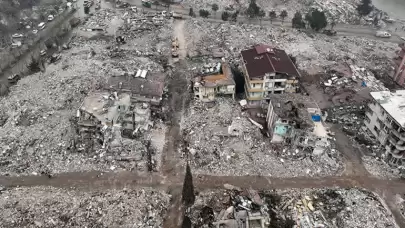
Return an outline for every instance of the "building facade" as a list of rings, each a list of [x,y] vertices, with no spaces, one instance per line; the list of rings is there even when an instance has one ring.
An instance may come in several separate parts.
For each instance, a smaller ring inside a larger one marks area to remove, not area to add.
[[[217,65],[210,70],[199,75],[193,79],[193,90],[195,98],[205,102],[213,101],[218,96],[228,96],[234,99],[235,91],[235,82],[230,67],[228,63],[222,62]]]
[[[394,81],[400,85],[403,86],[405,81],[405,70],[404,72],[405,66],[405,44],[403,43],[401,44],[399,44],[400,50],[396,51],[396,55],[394,58],[395,67],[395,71],[393,75],[392,76]]]
[[[397,166],[404,164],[405,158],[405,90],[400,90],[395,92],[386,91],[374,92],[370,93],[373,99],[373,101],[369,103],[366,113],[365,125],[368,129],[385,148],[385,159],[390,165]]]
[[[245,96],[250,104],[260,103],[260,101],[267,99],[269,94],[296,93],[299,87],[298,82],[300,75],[296,67],[284,50],[279,49],[268,46],[267,45],[259,44],[250,49],[241,52],[241,69],[244,75],[245,81]]]

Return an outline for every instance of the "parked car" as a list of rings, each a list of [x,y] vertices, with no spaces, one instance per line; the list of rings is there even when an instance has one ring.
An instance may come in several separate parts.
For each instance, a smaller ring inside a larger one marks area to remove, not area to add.
[[[328,29],[326,29],[322,32],[325,34],[329,36],[334,36],[338,33],[334,30]]]
[[[21,79],[20,75],[16,74],[12,74],[14,75],[10,75],[8,78],[8,82],[11,84],[14,84],[19,80]]]
[[[12,37],[13,38],[22,38],[23,36],[23,34],[15,33],[17,34],[13,34]]]
[[[61,59],[61,54],[54,54],[50,57],[49,62],[50,63],[54,63]]]
[[[400,37],[401,40],[405,41],[405,37]]]
[[[45,56],[47,54],[46,49],[45,51],[44,49],[40,51],[40,55],[43,56]]]
[[[49,15],[48,17],[48,21],[52,21],[54,18],[54,16],[53,15]]]
[[[137,12],[137,7],[136,6],[132,6],[131,9],[133,12]]]
[[[22,46],[22,45],[21,41],[17,41],[12,43],[12,48],[16,48]]]
[[[34,29],[32,32],[33,34],[37,34],[38,32],[38,30]]]
[[[391,36],[391,34],[386,31],[377,31],[376,34],[377,37],[386,38],[390,38]]]
[[[38,26],[39,29],[41,30],[45,28],[45,22],[41,22]]]

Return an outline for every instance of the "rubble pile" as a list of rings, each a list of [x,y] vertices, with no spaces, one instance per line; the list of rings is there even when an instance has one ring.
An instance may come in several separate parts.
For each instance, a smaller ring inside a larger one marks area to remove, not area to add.
[[[154,170],[160,166],[160,157],[163,132],[156,139],[151,135],[156,135],[155,131],[163,128],[159,127],[150,132],[144,133],[138,141],[131,141],[117,136],[115,142],[119,145],[116,149],[100,148],[88,150],[75,143],[76,130],[74,118],[85,97],[91,93],[103,90],[108,79],[113,76],[134,75],[139,69],[157,72],[163,72],[164,57],[169,51],[171,32],[171,23],[160,26],[154,25],[154,29],[146,31],[141,31],[139,35],[125,36],[125,43],[118,45],[115,39],[114,35],[101,32],[78,31],[77,35],[70,43],[71,48],[62,52],[62,60],[47,66],[46,71],[34,74],[19,81],[17,85],[12,87],[9,96],[0,98],[0,103],[2,110],[0,121],[0,175],[15,175],[26,174],[55,173],[73,171],[99,170],[106,171],[123,169],[145,171],[145,158],[148,163],[152,162],[148,154],[152,151]],[[98,11],[88,19],[85,25],[94,22],[107,30],[122,26],[114,20],[120,20],[121,14],[104,9]],[[153,53],[144,56],[135,53]],[[134,17],[139,16],[130,14]]]
[[[234,186],[226,185],[227,190],[221,190],[210,192],[201,192],[196,198],[195,204],[192,206],[188,215],[192,222],[197,227],[211,226],[218,224],[232,224],[237,220],[244,223],[263,219],[263,223],[258,223],[258,227],[291,227],[295,226],[302,227],[336,227],[340,228],[357,227],[374,227],[378,228],[395,227],[394,219],[391,214],[380,202],[378,197],[372,193],[357,189],[316,189],[268,190],[257,192],[251,189],[240,189]],[[254,211],[259,211],[259,215],[253,215]]]
[[[240,222],[248,224],[247,227],[254,227],[264,225],[268,226],[270,224],[269,209],[266,204],[257,191],[252,189],[242,190],[236,187],[229,185],[231,189],[220,194],[217,192],[204,192],[198,195],[197,199],[187,215],[190,219],[195,227],[203,227],[215,225],[218,227],[223,227],[221,226],[230,227],[237,226]]]
[[[307,70],[318,67],[328,69],[329,66],[333,66],[338,62],[355,62],[353,64],[357,66],[362,66],[367,69],[380,69],[382,66],[375,63],[380,63],[382,58],[390,59],[397,48],[396,43],[383,42],[362,37],[342,37],[340,36],[332,37],[321,34],[308,34],[291,29],[287,32],[284,28],[263,26],[249,24],[211,23],[198,18],[186,20],[186,26],[188,45],[188,53],[190,57],[212,53],[212,49],[218,47],[223,49],[227,59],[234,59],[235,63],[240,57],[240,51],[259,43],[271,45],[283,49],[288,53],[297,58],[298,67],[303,70]]]
[[[284,148],[288,148],[291,145],[275,145],[270,143],[271,139],[264,136],[258,127],[251,122],[247,113],[241,111],[241,107],[237,103],[230,99],[222,99],[217,99],[216,103],[202,103],[195,101],[181,123],[183,131],[185,143],[184,148],[180,153],[189,153],[194,172],[199,173],[215,175],[261,175],[283,177],[306,176],[324,176],[335,175],[340,172],[343,168],[340,156],[336,155],[333,156],[329,153],[338,153],[334,149],[329,152],[317,154],[311,154],[304,156],[298,156],[306,151],[294,151],[295,157],[291,152],[288,156],[282,152]]]
[[[363,125],[365,114],[365,105],[345,105],[343,106],[337,106],[330,108],[324,111],[327,113],[326,122],[330,122],[336,124],[343,127],[343,131],[352,136],[356,134]]]
[[[396,179],[401,177],[400,172],[398,169],[391,168],[388,164],[378,157],[367,156],[363,156],[362,159],[362,163],[368,172],[374,176],[381,179]]]
[[[5,227],[115,227],[127,227],[131,226],[142,227],[162,227],[163,219],[166,210],[169,205],[171,196],[163,192],[145,188],[134,190],[125,189],[121,190],[112,190],[104,192],[89,192],[59,189],[51,187],[35,187],[31,188],[18,188],[1,191],[2,196],[0,203],[2,208],[0,222]]]

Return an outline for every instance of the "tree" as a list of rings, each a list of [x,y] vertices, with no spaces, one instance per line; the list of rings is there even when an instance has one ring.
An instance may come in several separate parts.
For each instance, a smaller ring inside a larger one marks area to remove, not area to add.
[[[256,0],[250,0],[249,6],[246,12],[249,17],[252,18],[256,18],[254,17],[258,16],[260,9],[260,7],[256,4]]]
[[[305,17],[308,22],[310,26],[313,30],[318,31],[326,27],[327,25],[327,21],[326,16],[324,12],[320,12],[319,10],[315,9],[314,11],[310,12],[307,13],[306,17]]]
[[[186,168],[186,172],[183,185],[182,196],[182,200],[185,206],[190,206],[194,204],[195,199],[193,182],[191,170],[189,164],[187,164]]]
[[[285,10],[283,10],[280,14],[281,20],[282,18],[282,23],[283,23],[285,18],[288,16],[288,12]]]
[[[262,21],[262,20],[265,16],[266,15],[264,10],[262,9],[260,9],[258,15],[260,22],[260,26]]]
[[[331,25],[331,30],[333,30],[336,25],[336,21],[333,19],[330,25]]]
[[[227,11],[223,11],[225,12],[222,12],[221,18],[223,21],[227,21],[229,19],[230,15],[231,14]]]
[[[60,7],[57,5],[55,5],[54,8],[57,12],[59,11]]]
[[[199,9],[199,15],[202,17],[207,18],[210,14],[208,10],[201,9],[200,11]]]
[[[237,20],[238,14],[239,16],[239,11],[235,11],[231,16],[231,20],[234,22],[238,21]]]
[[[195,17],[195,12],[194,14],[193,8],[190,7],[189,12],[189,16],[194,17]]]
[[[276,11],[272,10],[269,12],[269,15],[271,23],[272,23],[273,20],[277,18],[277,16]]]
[[[371,5],[371,0],[362,0],[360,4],[358,6],[357,4],[357,9],[358,13],[362,16],[365,16],[369,14],[373,9],[373,7]]]
[[[295,28],[299,28],[297,29],[304,28],[305,28],[305,23],[303,19],[302,15],[298,10],[294,15],[293,19],[292,20],[292,27]]]
[[[215,4],[212,4],[212,9],[214,12],[215,17],[216,15],[216,13],[219,8],[217,4],[213,3]]]
[[[155,0],[153,3],[154,6],[155,4],[155,10],[157,10],[157,8],[159,5],[159,1]]]

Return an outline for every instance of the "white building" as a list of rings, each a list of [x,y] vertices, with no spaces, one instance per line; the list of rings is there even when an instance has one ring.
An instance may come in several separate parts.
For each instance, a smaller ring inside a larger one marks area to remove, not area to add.
[[[386,149],[385,158],[388,163],[392,165],[402,165],[405,158],[405,90],[399,90],[395,92],[386,91],[374,92],[370,93],[373,99],[373,101],[369,103],[366,113],[365,125],[377,139]]]

